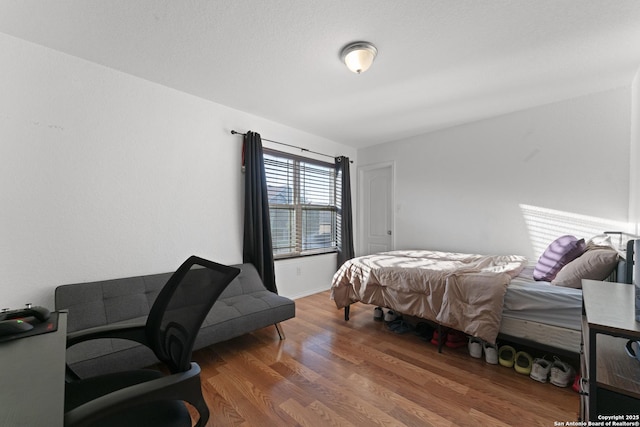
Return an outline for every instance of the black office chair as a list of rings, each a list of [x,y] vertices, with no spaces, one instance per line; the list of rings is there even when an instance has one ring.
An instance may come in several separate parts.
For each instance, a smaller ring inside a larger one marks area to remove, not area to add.
[[[188,402],[198,411],[199,419],[196,426],[204,426],[209,418],[209,411],[202,394],[200,379],[200,367],[191,358],[195,338],[208,312],[228,284],[239,274],[240,270],[197,257],[192,256],[179,267],[159,293],[150,311],[146,324],[123,327],[101,327],[67,335],[67,347],[86,340],[102,338],[121,338],[137,341],[152,349],[160,361],[168,367],[169,375],[151,369],[120,372],[82,379],[69,370],[65,391],[65,426],[107,426],[111,427],[138,426],[191,426],[191,417],[184,402]]]

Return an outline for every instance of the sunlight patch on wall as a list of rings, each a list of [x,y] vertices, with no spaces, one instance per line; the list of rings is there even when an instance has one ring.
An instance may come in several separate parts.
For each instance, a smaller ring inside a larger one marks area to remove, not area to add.
[[[563,235],[569,234],[586,240],[605,231],[616,231],[629,232],[630,227],[628,223],[551,209],[528,205],[520,204],[524,219],[527,226],[533,251],[536,257],[540,256],[551,242]],[[612,243],[616,245],[620,244],[619,236],[612,236]]]

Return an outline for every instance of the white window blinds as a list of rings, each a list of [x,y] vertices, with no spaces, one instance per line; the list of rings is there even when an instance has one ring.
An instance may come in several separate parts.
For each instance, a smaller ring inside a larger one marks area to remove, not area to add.
[[[264,160],[267,186],[274,258],[282,258],[337,251],[336,240],[338,234],[337,213],[337,196],[338,182],[333,164],[284,153],[268,149],[264,149]]]

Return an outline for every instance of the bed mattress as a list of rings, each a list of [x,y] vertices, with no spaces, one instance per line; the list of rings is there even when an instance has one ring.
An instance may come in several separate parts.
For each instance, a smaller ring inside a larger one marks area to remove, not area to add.
[[[520,274],[513,279],[507,288],[504,300],[503,313],[503,318],[539,323],[579,331],[581,330],[582,290],[552,285],[548,282],[535,281],[532,275],[534,266],[527,266]]]

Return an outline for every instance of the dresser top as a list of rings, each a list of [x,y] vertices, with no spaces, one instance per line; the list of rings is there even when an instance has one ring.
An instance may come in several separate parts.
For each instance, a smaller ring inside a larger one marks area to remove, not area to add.
[[[630,337],[640,337],[640,322],[635,320],[635,286],[628,284],[597,281],[595,280],[582,280],[583,300],[585,310],[588,323],[591,328],[608,331],[614,333],[620,333]]]

